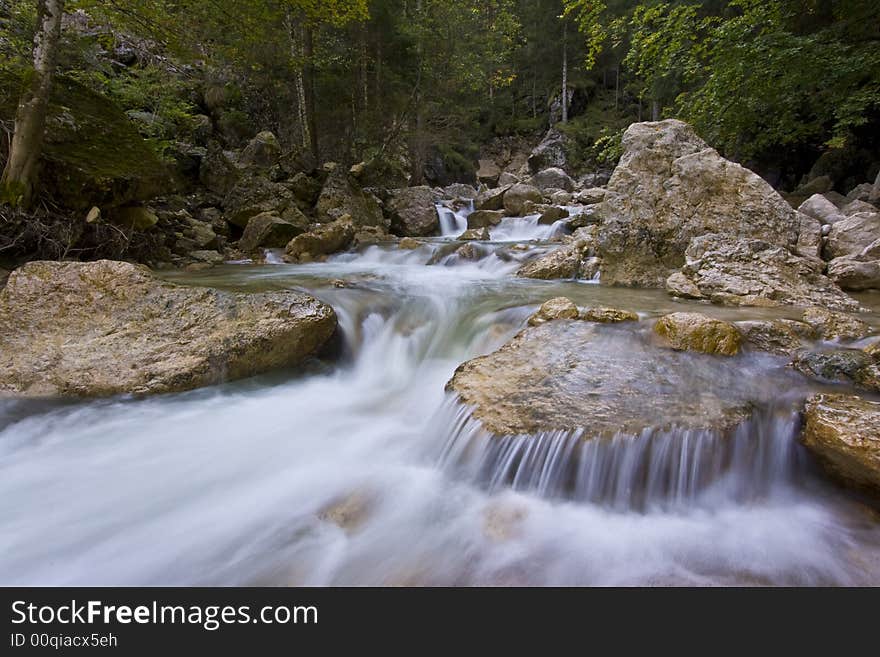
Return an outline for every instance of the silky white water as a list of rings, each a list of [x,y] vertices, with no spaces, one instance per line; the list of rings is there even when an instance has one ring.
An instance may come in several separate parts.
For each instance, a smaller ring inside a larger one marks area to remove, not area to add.
[[[651,316],[676,306],[660,292],[612,290],[584,283],[528,281],[512,277],[525,253],[492,246],[478,263],[436,254],[446,244],[436,239],[413,251],[378,246],[311,265],[232,265],[176,279],[248,290],[307,289],[336,308],[343,338],[337,357],[298,369],[184,394],[72,403],[0,401],[0,585],[106,585],[581,584],[880,584],[880,526],[861,501],[826,484],[797,442],[796,404],[810,385],[799,379],[783,399],[756,399],[762,409],[731,441],[706,433],[674,432],[585,443],[576,433],[497,439],[487,437],[443,388],[459,363],[503,345],[541,301],[562,292],[582,304],[622,305]],[[749,371],[783,377],[784,362],[744,355],[740,364]],[[550,233],[527,233],[521,223],[501,226],[517,239],[542,239]],[[345,522],[332,511],[350,506]]]

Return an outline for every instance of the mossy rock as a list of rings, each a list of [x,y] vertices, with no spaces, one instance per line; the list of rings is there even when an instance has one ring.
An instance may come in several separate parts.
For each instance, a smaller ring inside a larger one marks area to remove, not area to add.
[[[125,113],[108,99],[70,78],[56,76],[47,121],[46,139],[43,150],[40,182],[42,193],[68,209],[87,209],[93,206],[114,207],[148,199],[166,190],[171,184],[170,174],[151,144],[143,139]],[[0,75],[0,119],[12,122],[24,82],[23,78],[4,70]]]

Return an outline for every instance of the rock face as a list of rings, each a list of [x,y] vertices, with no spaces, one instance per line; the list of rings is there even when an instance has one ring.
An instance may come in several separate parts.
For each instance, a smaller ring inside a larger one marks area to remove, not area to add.
[[[326,224],[319,225],[310,231],[299,235],[292,239],[286,246],[286,253],[289,258],[295,261],[307,262],[319,257],[334,253],[349,247],[355,235],[355,229],[349,217],[344,216],[336,221]]]
[[[575,187],[575,182],[560,168],[554,167],[543,170],[534,175],[530,180],[530,184],[543,191],[550,189],[562,190],[568,192],[572,192]]]
[[[290,240],[303,232],[304,227],[295,225],[285,220],[273,213],[263,213],[250,219],[238,244],[238,248],[245,253],[252,252],[260,248],[278,248],[285,247]]]
[[[491,433],[502,435],[585,428],[584,438],[622,433],[635,435],[647,428],[665,428],[726,429],[746,418],[756,383],[744,380],[741,370],[725,359],[705,359],[698,368],[691,367],[693,354],[651,347],[635,331],[588,322],[559,320],[526,329],[499,350],[461,365],[446,388],[458,394],[462,402],[473,407],[473,415]]]
[[[680,312],[667,315],[658,320],[654,328],[655,333],[669,346],[676,350],[700,352],[710,354],[730,356],[739,354],[742,338],[736,327],[728,323],[697,313]]]
[[[398,236],[423,237],[435,234],[439,229],[439,219],[435,205],[434,193],[429,186],[420,186],[391,190],[387,206],[391,217],[391,231]]]
[[[676,296],[708,299],[714,302],[734,305],[771,306],[788,304],[806,306],[820,305],[830,309],[851,311],[858,310],[860,304],[843,292],[822,273],[823,265],[821,261],[796,255],[784,248],[759,240],[734,238],[729,236],[710,234],[694,239],[686,253],[686,262],[680,273],[673,274],[667,281],[667,291]]]
[[[854,396],[819,394],[807,401],[804,415],[805,421],[802,442],[815,456],[830,475],[845,485],[868,490],[876,494],[880,492],[880,403],[868,401]]]
[[[554,167],[561,168],[565,167],[566,163],[566,155],[563,135],[558,131],[554,129],[550,129],[546,134],[539,145],[532,151],[528,158],[528,165],[529,169],[533,174],[545,169]]]
[[[157,280],[145,267],[107,260],[87,263],[31,262],[14,271],[0,297],[0,394],[31,396],[105,396],[123,393],[145,394],[175,392],[249,376],[272,368],[295,364],[317,351],[336,329],[334,310],[310,296],[285,292],[246,294],[180,286]]]
[[[660,122],[632,124],[623,136],[624,153],[608,185],[607,195],[598,210],[605,222],[600,248],[603,283],[618,285],[662,287],[669,275],[684,264],[686,251],[693,238],[708,233],[720,233],[764,240],[770,244],[791,247],[797,243],[800,226],[796,212],[768,183],[752,172],[723,158],[698,137],[690,126],[674,119]]]
[[[519,183],[509,188],[504,195],[504,208],[507,214],[511,216],[522,216],[524,207],[527,202],[540,203],[543,197],[540,191],[536,187],[527,184]]]
[[[575,320],[579,318],[579,311],[575,303],[566,297],[557,297],[547,301],[540,307],[538,311],[529,318],[528,323],[531,326],[536,326],[551,321],[563,319]]]

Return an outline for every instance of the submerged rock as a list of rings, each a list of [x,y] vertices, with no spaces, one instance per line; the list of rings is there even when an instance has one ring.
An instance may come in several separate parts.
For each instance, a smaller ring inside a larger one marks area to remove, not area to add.
[[[309,296],[288,292],[246,294],[176,285],[156,279],[146,267],[105,260],[87,263],[31,262],[13,272],[5,289],[0,294],[0,394],[30,396],[67,396],[96,397],[125,393],[146,394],[176,392],[250,376],[270,369],[295,364],[318,350],[335,331],[336,319],[333,309]]]
[[[674,349],[729,356],[739,354],[742,338],[736,327],[731,324],[697,313],[680,312],[667,315],[658,320],[654,328],[655,333],[662,338],[664,342]]]
[[[536,326],[553,320],[566,319],[573,320],[579,318],[579,311],[575,303],[566,297],[557,297],[547,301],[540,307],[538,311],[529,318],[528,323],[531,326]]]
[[[803,314],[803,321],[815,330],[820,337],[831,340],[857,340],[867,336],[872,332],[870,326],[861,320],[848,314],[832,311],[819,307],[812,307],[805,310]]]
[[[582,320],[601,323],[615,323],[633,321],[638,321],[639,317],[637,313],[630,311],[613,308],[606,308],[599,307],[595,308],[587,308],[581,315]]]
[[[876,494],[880,492],[880,403],[865,400],[855,396],[820,394],[809,399],[805,409],[802,442],[817,458],[828,474],[845,485],[868,490]]]
[[[694,239],[686,252],[686,265],[667,280],[667,291],[674,295],[689,298],[705,298],[717,303],[748,306],[773,306],[785,304],[807,306],[820,305],[830,309],[855,311],[859,309],[859,303],[847,295],[822,273],[823,265],[820,260],[796,255],[784,248],[759,240],[738,238],[725,235],[709,234]]]
[[[607,327],[591,322],[560,320],[527,328],[496,352],[467,362],[459,367],[446,389],[458,394],[463,403],[473,407],[473,415],[486,430],[497,435],[530,434],[545,431],[585,428],[584,438],[622,433],[632,435],[649,428],[729,429],[749,416],[754,395],[772,394],[759,388],[779,385],[766,379],[752,380],[728,360],[652,347],[636,332]]]
[[[737,328],[745,340],[752,348],[762,351],[791,357],[803,350],[805,340],[812,340],[817,337],[813,328],[807,324],[790,320],[750,320],[735,323]]]
[[[801,226],[796,211],[766,182],[753,172],[723,158],[698,137],[690,126],[675,119],[654,123],[636,123],[628,128],[623,139],[624,153],[608,185],[607,193],[598,210],[605,222],[598,255],[602,258],[602,280],[606,284],[654,287],[662,287],[669,276],[685,263],[685,253],[694,237],[709,233],[719,233],[760,239],[776,246],[795,247]]]

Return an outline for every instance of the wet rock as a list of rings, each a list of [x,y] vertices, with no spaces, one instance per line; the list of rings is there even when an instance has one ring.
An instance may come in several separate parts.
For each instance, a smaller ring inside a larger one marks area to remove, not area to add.
[[[779,385],[775,381],[749,381],[740,368],[729,365],[727,359],[701,359],[699,367],[693,367],[694,354],[652,347],[644,342],[637,332],[610,330],[597,323],[576,321],[555,321],[527,328],[494,353],[467,362],[459,367],[446,389],[458,394],[463,403],[473,408],[473,415],[487,431],[497,435],[532,434],[542,431],[585,429],[584,439],[617,434],[637,434],[648,428],[729,429],[749,416],[752,399],[761,386]]]
[[[316,257],[332,254],[348,248],[351,244],[355,234],[355,229],[349,217],[345,216],[331,223],[318,225],[310,231],[294,237],[286,246],[286,253],[293,261],[310,261]]]
[[[476,210],[468,215],[467,220],[468,229],[474,229],[490,227],[498,225],[505,216],[503,211],[495,210]]]
[[[269,131],[262,131],[255,136],[248,144],[243,151],[239,159],[240,164],[247,166],[254,166],[264,168],[268,168],[276,164],[281,155],[281,148],[274,134]]]
[[[529,181],[531,185],[543,191],[551,189],[563,190],[570,193],[575,189],[575,183],[568,175],[565,171],[557,167],[550,167],[535,174]]]
[[[834,310],[854,311],[859,309],[859,303],[847,295],[822,273],[823,265],[819,260],[796,255],[784,248],[760,240],[742,239],[724,235],[709,234],[694,239],[686,252],[686,262],[680,273],[669,277],[666,290],[676,296],[691,298],[705,298],[717,303],[748,306],[773,306],[785,304],[807,306],[819,305]]]
[[[874,391],[880,391],[880,364],[869,354],[857,349],[837,349],[830,350],[806,352],[798,354],[792,362],[792,367],[804,375],[824,381],[849,383],[863,389]]]
[[[575,320],[579,318],[580,314],[578,308],[571,300],[566,297],[557,297],[544,302],[538,311],[529,318],[528,323],[531,326],[536,326],[550,321],[566,319],[569,320]]]
[[[809,399],[805,408],[802,442],[814,455],[829,475],[845,485],[868,490],[874,493],[880,493],[880,403],[865,400],[855,396],[820,394]]]
[[[357,531],[366,520],[375,502],[371,494],[363,492],[355,492],[348,496],[333,502],[319,511],[318,516],[321,520],[332,523],[349,533]]]
[[[809,325],[789,320],[751,320],[736,322],[736,326],[749,346],[755,349],[779,355],[793,356],[803,349],[805,340],[816,339],[813,330]]]
[[[536,259],[526,263],[516,272],[518,277],[547,280],[554,279],[572,279],[581,277],[584,269],[584,256],[581,248],[574,244],[570,244],[554,250]]]
[[[616,323],[634,321],[639,321],[639,317],[637,313],[630,311],[613,308],[596,307],[585,309],[581,315],[582,320],[601,323]]]
[[[239,242],[238,247],[243,252],[252,252],[261,248],[283,248],[295,237],[304,231],[304,227],[295,225],[283,219],[276,214],[267,212],[258,215],[250,219]]]
[[[519,183],[509,188],[504,195],[504,208],[507,214],[511,216],[522,216],[524,204],[528,201],[535,203],[540,203],[544,197],[535,186]]]
[[[766,182],[753,172],[723,158],[698,137],[690,126],[674,119],[653,123],[636,123],[628,128],[623,139],[624,153],[608,185],[607,195],[598,208],[605,223],[599,253],[602,258],[602,281],[608,284],[662,287],[669,276],[685,263],[685,252],[693,238],[708,233],[735,235],[742,238],[755,238],[783,247],[796,246],[800,227],[797,212]]]
[[[739,354],[742,339],[741,335],[734,325],[697,313],[680,312],[670,314],[660,318],[655,325],[654,331],[669,346],[676,350],[691,351],[728,356]]]
[[[409,237],[404,237],[399,240],[398,244],[398,248],[406,250],[413,250],[421,248],[422,244],[421,242],[413,238]]]
[[[803,314],[803,321],[811,327],[821,337],[828,340],[858,340],[872,333],[869,325],[857,318],[847,314],[828,310],[820,307],[812,307],[805,310]]]
[[[825,248],[825,253],[829,260],[845,256],[857,256],[874,242],[880,235],[880,212],[864,213],[860,212],[834,224],[828,238]]]
[[[458,238],[460,241],[486,241],[490,240],[490,234],[488,228],[482,227],[484,228],[471,228],[463,232]]]
[[[439,230],[439,218],[435,205],[434,191],[429,186],[418,186],[391,190],[389,199],[386,205],[391,216],[391,231],[400,236],[420,237],[436,234]]]
[[[460,246],[455,252],[455,255],[464,260],[473,261],[478,261],[484,256],[484,252],[475,245],[470,243]]]
[[[351,245],[355,248],[387,242],[393,242],[395,237],[386,231],[384,227],[380,226],[355,226],[355,230]]]
[[[815,194],[805,201],[797,210],[802,213],[815,219],[823,224],[833,224],[844,219],[845,215],[841,212],[839,208],[824,195],[820,194]]]
[[[502,210],[504,207],[504,197],[510,186],[485,190],[479,193],[474,202],[475,210]]]
[[[538,223],[542,225],[551,225],[561,220],[569,217],[569,213],[567,209],[555,206],[551,206],[542,212],[539,218]]]
[[[314,353],[333,333],[337,322],[332,309],[309,296],[288,292],[246,294],[175,285],[156,279],[146,267],[105,260],[87,263],[31,262],[14,271],[0,297],[0,393],[8,395],[97,397],[125,393],[148,394],[180,391],[250,376],[272,368],[295,364]]]

